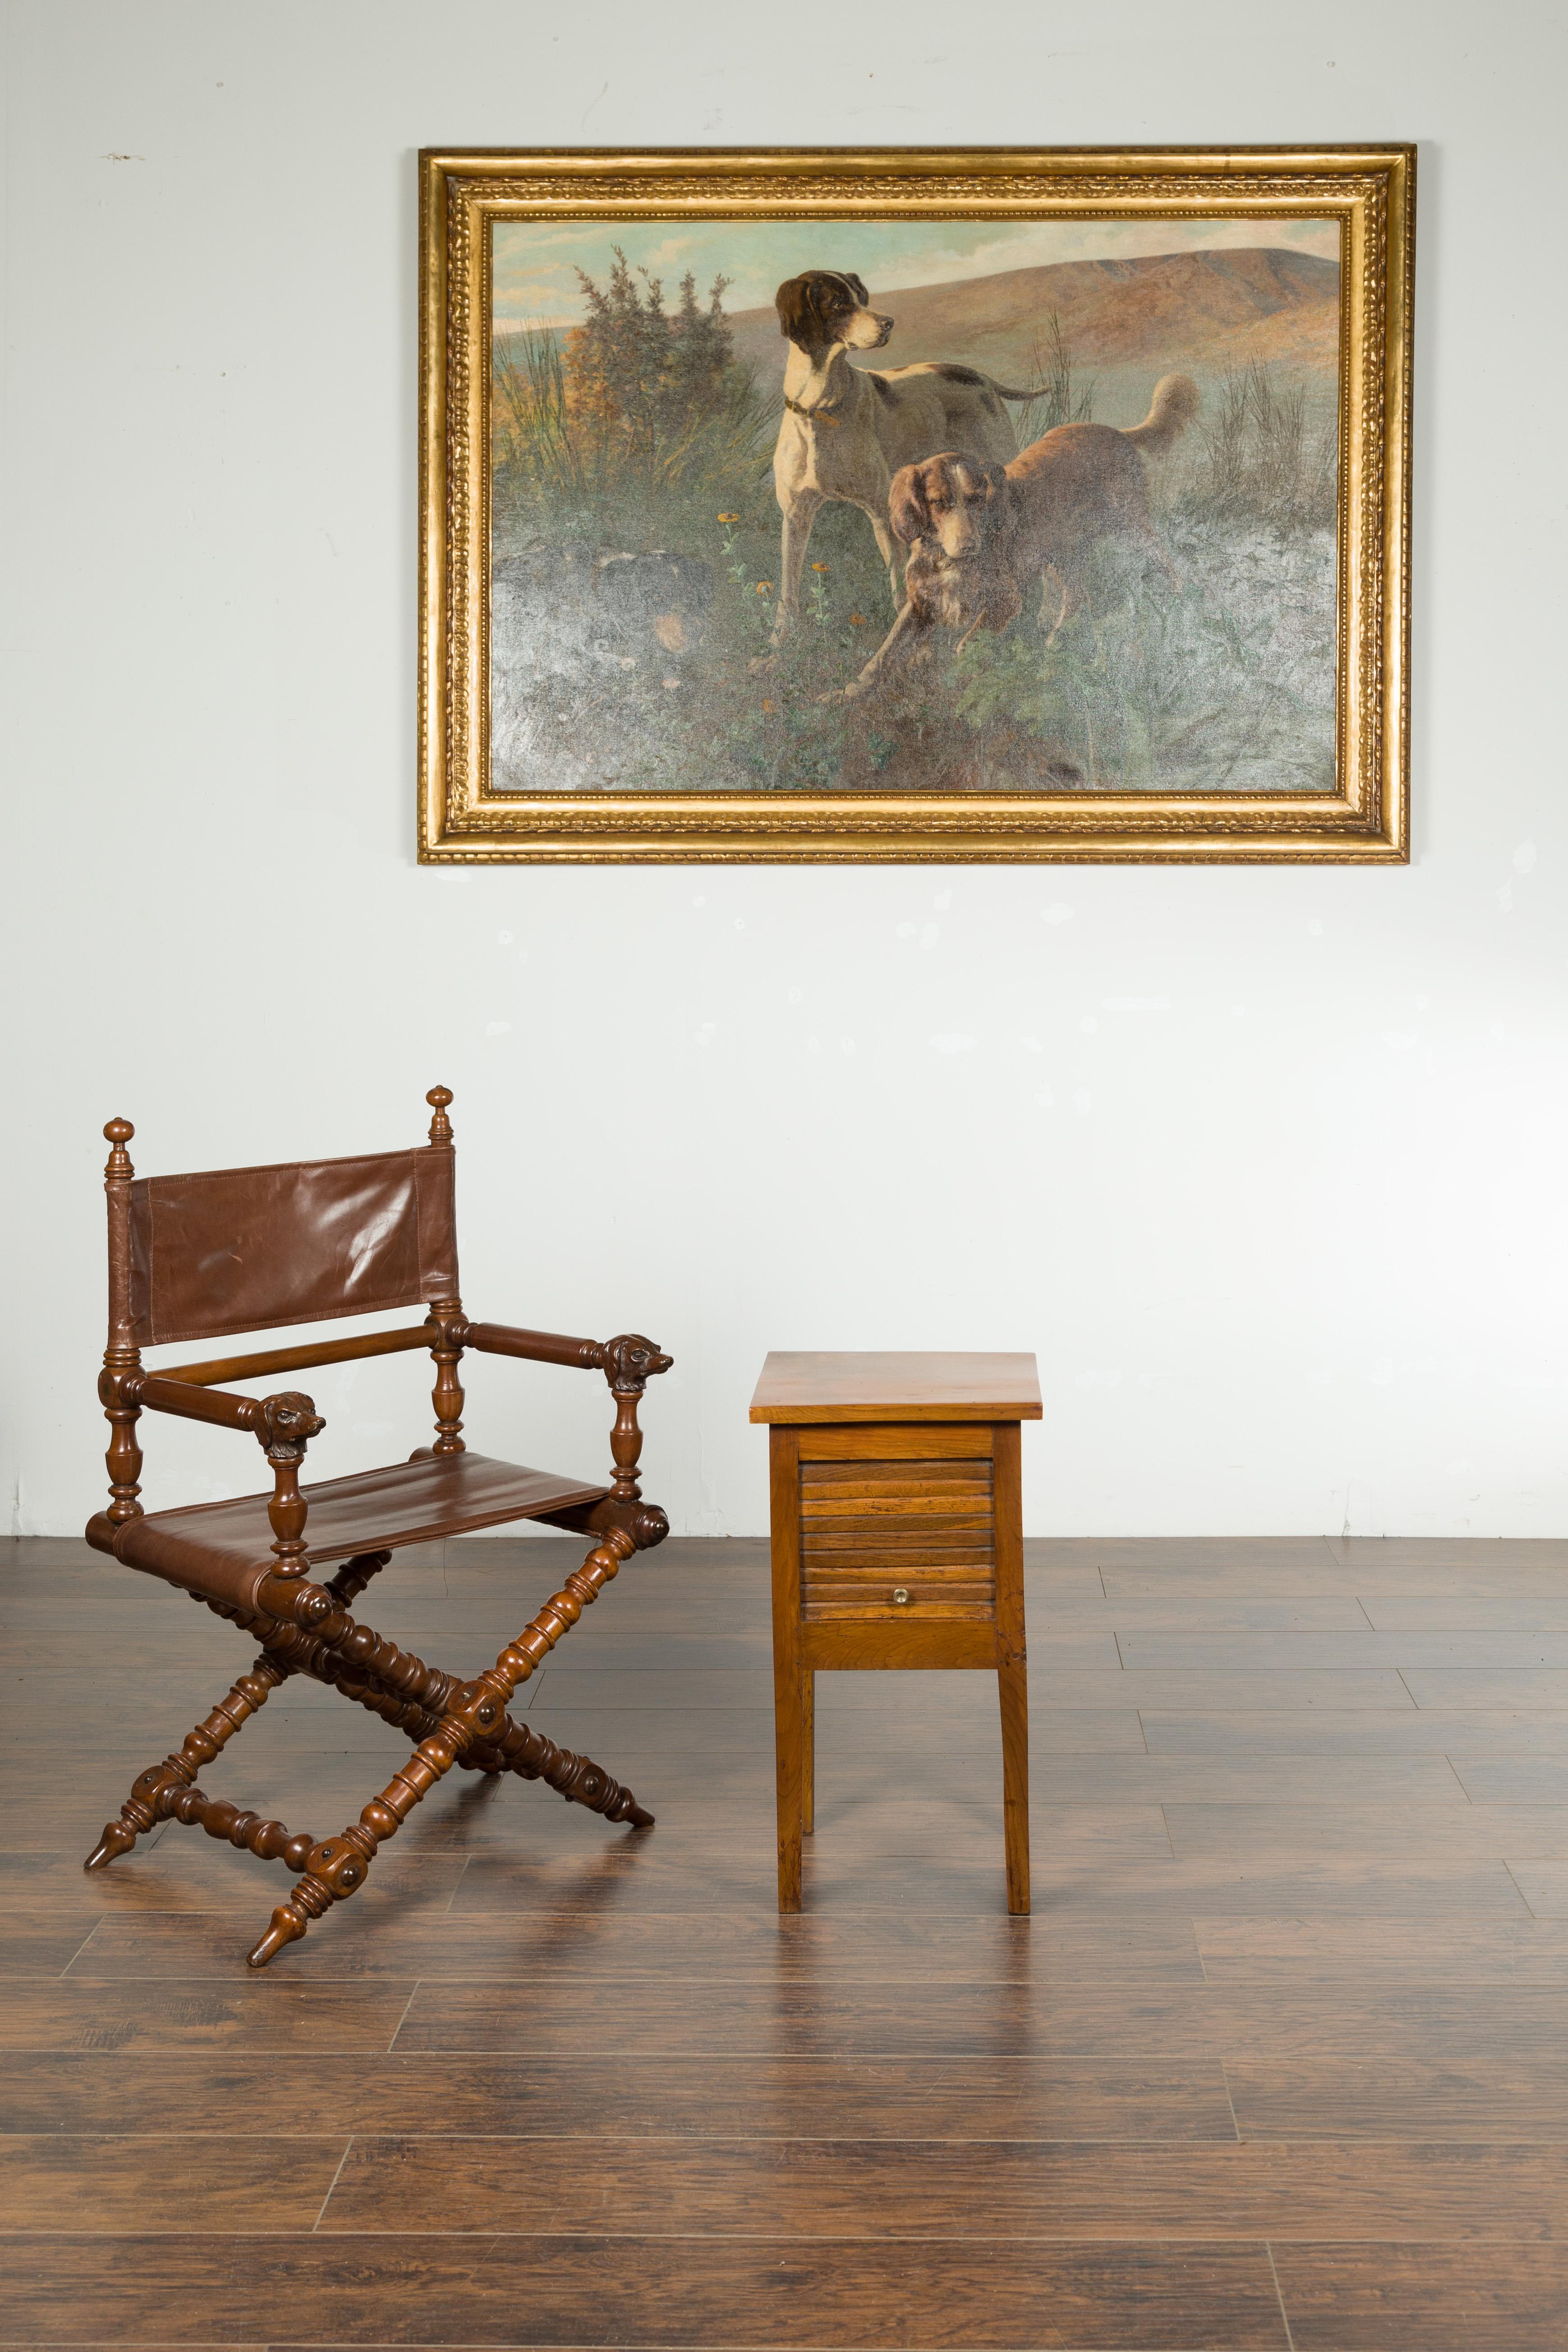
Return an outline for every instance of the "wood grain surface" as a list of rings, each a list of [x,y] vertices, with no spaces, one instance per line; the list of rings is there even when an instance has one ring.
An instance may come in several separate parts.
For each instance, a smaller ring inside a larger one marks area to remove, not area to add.
[[[767,1546],[676,1542],[622,1577],[617,1616],[529,1688],[528,1720],[632,1773],[659,1820],[640,1840],[517,1782],[441,1785],[353,1906],[256,1979],[240,1958],[262,1887],[289,1877],[174,1822],[91,1879],[79,1866],[110,1786],[179,1735],[204,1675],[232,1675],[233,1632],[76,1545],[24,1538],[0,1552],[0,2347],[324,2352],[327,2347],[668,2347],[668,2352],[1561,2352],[1568,2326],[1568,1546],[1317,1541],[1026,1545],[1034,1916],[1005,1914],[1000,1733],[989,1675],[824,1675],[814,1726],[824,1769],[796,1915],[777,1914]],[[384,1572],[381,1610],[396,1640],[483,1660],[582,1548],[496,1538],[413,1552]],[[385,1725],[287,1694],[202,1779],[216,1795],[330,1822],[401,1748]],[[105,1704],[80,1716],[82,1643],[106,1664]]]
[[[1032,1353],[770,1351],[749,1408],[752,1423],[841,1423],[1040,1419],[1042,1408],[1036,1358]]]

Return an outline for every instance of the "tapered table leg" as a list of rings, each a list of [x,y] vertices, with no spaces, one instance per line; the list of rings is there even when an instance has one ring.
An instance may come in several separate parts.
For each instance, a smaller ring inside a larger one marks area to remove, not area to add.
[[[1008,1661],[998,1664],[1004,1784],[1004,1831],[1008,1912],[1014,1915],[1027,1915],[1030,1908],[1026,1675],[1024,1663]]]
[[[994,1430],[994,1522],[997,1666],[1003,1753],[1005,1850],[1008,1913],[1026,1916],[1030,1907],[1029,1866],[1026,1657],[1024,1601],[1020,1432],[1017,1423],[999,1424]]]
[[[772,1497],[772,1570],[778,1861],[778,1908],[782,1914],[802,1909],[801,1861],[807,1749],[801,1634],[798,1477],[798,1437],[794,1428],[775,1427],[769,1433]]]

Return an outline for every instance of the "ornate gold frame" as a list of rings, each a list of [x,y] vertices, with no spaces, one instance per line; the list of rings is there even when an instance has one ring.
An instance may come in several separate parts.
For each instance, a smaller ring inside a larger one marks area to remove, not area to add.
[[[420,158],[420,427],[419,856],[421,862],[1405,862],[1408,857],[1408,660],[1410,402],[1415,150],[1395,145],[1334,149],[983,151],[423,152]],[[1006,218],[1218,214],[1338,218],[1342,243],[1339,791],[1333,795],[938,797],[773,793],[491,795],[488,793],[489,222],[499,217],[685,218],[729,214],[838,219],[915,212]]]

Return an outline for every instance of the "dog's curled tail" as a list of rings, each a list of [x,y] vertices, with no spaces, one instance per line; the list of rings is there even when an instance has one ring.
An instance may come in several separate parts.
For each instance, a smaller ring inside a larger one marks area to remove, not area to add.
[[[991,377],[981,377],[1002,400],[1014,403],[1030,402],[1043,397],[1051,388],[1047,383],[1030,388],[1008,386]]]
[[[1164,455],[1200,412],[1201,395],[1195,383],[1187,375],[1175,373],[1161,378],[1154,389],[1148,416],[1140,425],[1124,429],[1124,437],[1153,456]]]

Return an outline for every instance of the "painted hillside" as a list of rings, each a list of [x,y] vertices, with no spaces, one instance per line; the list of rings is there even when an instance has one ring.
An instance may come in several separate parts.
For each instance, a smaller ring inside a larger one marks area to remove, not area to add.
[[[872,304],[898,321],[886,352],[859,363],[894,366],[932,357],[960,358],[1011,380],[1027,380],[1044,324],[1055,311],[1079,367],[1113,383],[1123,375],[1182,366],[1207,378],[1258,360],[1304,371],[1333,371],[1338,348],[1340,272],[1336,263],[1281,247],[1256,247],[1048,265],[882,293],[872,291]],[[736,354],[755,366],[762,384],[783,368],[777,317],[771,307],[733,314]]]

